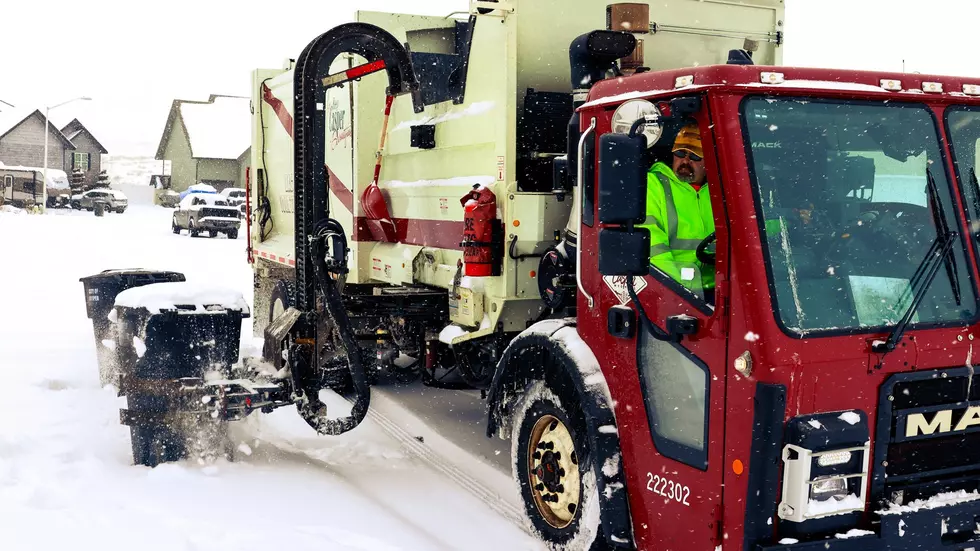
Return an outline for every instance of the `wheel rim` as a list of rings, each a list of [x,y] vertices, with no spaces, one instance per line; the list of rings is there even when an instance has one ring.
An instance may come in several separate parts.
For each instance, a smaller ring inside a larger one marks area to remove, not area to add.
[[[528,482],[536,506],[542,518],[551,526],[557,529],[566,528],[573,521],[580,506],[581,490],[581,482],[576,451],[571,433],[562,421],[551,415],[543,415],[535,424],[531,431],[528,448]]]

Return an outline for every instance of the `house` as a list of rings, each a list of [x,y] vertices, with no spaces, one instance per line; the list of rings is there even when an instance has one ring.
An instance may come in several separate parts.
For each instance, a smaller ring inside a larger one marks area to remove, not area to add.
[[[0,106],[0,161],[7,165],[16,165],[32,167],[44,167],[45,118],[40,110],[21,110]],[[62,170],[70,174],[75,167],[81,168],[87,185],[96,182],[101,166],[101,155],[109,153],[83,124],[75,119],[60,130],[48,119],[48,168]]]
[[[85,177],[84,182],[87,186],[95,183],[101,170],[101,156],[109,153],[84,125],[76,118],[67,124],[61,131],[75,146],[75,150],[70,155],[64,170],[69,174],[77,168],[81,169]]]
[[[169,160],[171,164],[171,189],[182,192],[195,183],[206,183],[220,190],[230,187],[244,187],[244,176],[249,156],[251,137],[250,125],[251,117],[249,97],[211,95],[208,101],[174,100],[155,156],[156,160]]]

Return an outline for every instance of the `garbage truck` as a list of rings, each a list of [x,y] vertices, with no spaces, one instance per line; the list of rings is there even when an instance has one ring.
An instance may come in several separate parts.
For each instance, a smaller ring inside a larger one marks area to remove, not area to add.
[[[159,352],[119,352],[119,379],[132,395],[165,394],[150,413],[122,416],[131,426],[158,427],[179,415],[230,419],[289,406],[323,436],[354,431],[371,407],[372,384],[386,372],[438,387],[447,380],[483,392],[487,436],[511,441],[513,477],[528,527],[551,549],[740,550],[967,550],[980,545],[980,385],[973,387],[973,343],[976,336],[980,191],[975,170],[980,132],[980,78],[782,66],[783,6],[779,0],[598,3],[591,0],[472,1],[467,12],[444,18],[359,12],[355,21],[328,30],[280,68],[252,72],[253,143],[247,177],[248,260],[255,269],[254,331],[264,339],[262,358],[213,357],[212,369],[150,368],[176,365]],[[697,255],[671,275],[652,263],[651,227],[676,242],[679,217],[648,220],[648,198],[661,182],[649,172],[657,162],[670,167],[677,133],[693,124],[700,132],[713,231],[697,243],[679,243]],[[129,320],[148,349],[154,316],[242,316],[237,300],[196,301],[191,309],[137,287],[112,303],[116,320]],[[351,400],[350,414],[331,416],[317,394],[330,388]],[[159,321],[161,331],[193,326]],[[151,441],[180,439],[173,430]],[[212,348],[223,332],[208,331]]]

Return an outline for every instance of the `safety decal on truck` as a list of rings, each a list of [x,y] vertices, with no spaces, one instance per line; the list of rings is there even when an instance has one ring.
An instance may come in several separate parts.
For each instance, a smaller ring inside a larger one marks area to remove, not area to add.
[[[617,298],[622,306],[630,302],[630,298],[627,286],[626,276],[604,276],[603,280]],[[637,295],[646,288],[647,284],[644,278],[634,277],[633,282],[634,288]]]

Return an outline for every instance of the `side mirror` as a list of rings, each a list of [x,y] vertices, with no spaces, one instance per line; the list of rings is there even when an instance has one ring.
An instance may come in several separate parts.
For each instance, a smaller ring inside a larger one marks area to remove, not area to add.
[[[609,133],[600,136],[599,179],[599,222],[605,224],[619,224],[642,223],[646,216],[647,172],[644,162],[646,150],[646,138],[641,134],[631,137],[625,134]]]
[[[649,274],[650,264],[650,234],[647,228],[636,228],[632,230],[617,228],[603,228],[599,234],[599,271],[602,276],[643,276]]]

